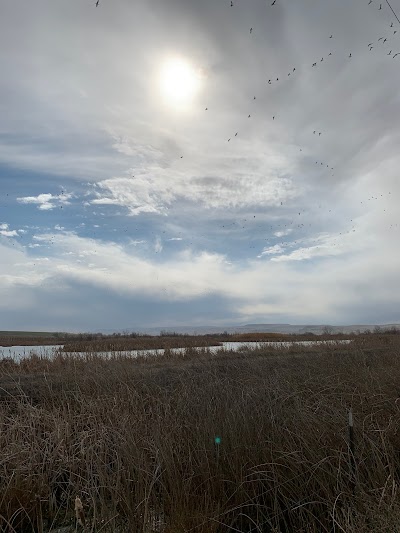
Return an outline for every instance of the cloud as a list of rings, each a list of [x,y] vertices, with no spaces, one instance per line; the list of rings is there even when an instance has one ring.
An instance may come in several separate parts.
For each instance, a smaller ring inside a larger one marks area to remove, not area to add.
[[[334,255],[326,255],[311,263],[307,270],[296,268],[296,261],[274,262],[249,261],[245,264],[230,261],[223,255],[206,251],[194,253],[189,250],[182,251],[167,259],[155,261],[112,242],[83,238],[71,232],[53,234],[45,234],[35,237],[44,245],[51,245],[52,256],[46,255],[46,261],[28,255],[20,249],[18,261],[2,263],[0,270],[0,286],[9,290],[13,287],[39,287],[65,291],[69,285],[78,283],[82,285],[110,291],[122,298],[147,298],[166,303],[172,308],[177,303],[211,296],[227,302],[234,302],[234,315],[238,321],[258,319],[262,316],[286,316],[285,321],[297,321],[312,320],[338,322],[350,317],[358,305],[358,313],[362,313],[361,309],[373,304],[378,313],[385,307],[390,308],[400,297],[396,282],[400,265],[400,252],[393,254],[391,262],[384,265],[379,258],[390,250],[390,241],[372,239],[359,246],[356,252],[351,250],[351,240],[342,251],[343,260]],[[324,236],[320,242],[333,242],[333,236]],[[370,255],[371,248],[375,250],[374,259]]]
[[[9,225],[5,223],[1,223],[3,224],[0,224],[0,235],[4,237],[14,237],[18,236],[18,231],[16,230],[11,230],[9,229]]]
[[[53,195],[49,193],[44,193],[37,196],[20,197],[16,199],[18,202],[24,204],[36,204],[40,210],[51,210],[58,206],[63,205],[70,205],[70,199],[74,197],[72,193],[65,193],[58,195]]]
[[[264,248],[264,249],[260,255],[257,257],[261,257],[265,255],[270,255],[281,254],[284,250],[284,248],[280,245],[278,244],[274,245],[275,246]]]
[[[293,229],[289,228],[285,230],[281,230],[274,232],[274,236],[277,237],[283,237],[288,235],[293,232]]]
[[[154,249],[156,253],[160,253],[163,249],[163,247],[162,243],[161,238],[157,237],[154,247]]]

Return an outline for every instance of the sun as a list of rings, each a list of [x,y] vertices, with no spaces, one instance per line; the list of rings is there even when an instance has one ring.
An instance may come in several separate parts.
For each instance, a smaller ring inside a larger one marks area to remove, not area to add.
[[[189,62],[179,58],[174,58],[166,60],[160,72],[160,86],[161,92],[167,104],[175,108],[187,108],[193,103],[194,99],[200,88],[201,82],[201,75]]]

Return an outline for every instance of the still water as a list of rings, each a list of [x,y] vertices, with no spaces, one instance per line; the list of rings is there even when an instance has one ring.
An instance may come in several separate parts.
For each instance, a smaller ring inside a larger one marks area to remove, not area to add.
[[[220,346],[212,346],[208,347],[209,352],[214,353],[221,351],[235,351],[244,350],[247,348],[259,348],[268,346],[272,346],[278,348],[287,348],[294,345],[307,346],[325,344],[349,344],[352,340],[328,340],[326,341],[319,341],[275,342],[271,341],[261,342],[222,342]],[[34,353],[42,357],[48,357],[50,358],[63,349],[63,345],[50,345],[48,346],[24,346],[0,347],[0,360],[3,358],[11,358],[17,361]],[[97,352],[97,355],[108,358],[117,355],[135,357],[139,355],[159,355],[164,353],[164,349],[150,349],[146,350],[135,350],[116,352]],[[173,353],[184,353],[187,348],[174,348],[170,350]],[[85,355],[80,352],[73,352],[74,356]],[[194,348],[201,351],[205,348]]]

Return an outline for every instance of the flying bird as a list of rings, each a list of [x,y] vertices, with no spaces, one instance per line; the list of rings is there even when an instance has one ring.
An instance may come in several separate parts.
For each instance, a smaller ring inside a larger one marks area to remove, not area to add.
[[[369,43],[367,46],[369,47],[373,45],[373,43]]]
[[[250,35],[252,33],[253,29],[254,28],[250,28]]]
[[[393,55],[393,59],[394,58],[399,55],[400,55],[400,53],[395,53],[397,54]]]
[[[322,57],[320,61],[323,62],[324,58]]]
[[[387,40],[386,37],[383,41],[384,44]]]
[[[391,49],[391,51],[386,55],[391,55],[392,51]]]
[[[275,5],[276,1],[277,0],[274,0],[271,5],[271,6]]]
[[[314,129],[313,134],[316,134],[316,130],[315,131]]]
[[[379,41],[384,39],[384,37],[380,37],[378,40],[378,43]]]
[[[382,4],[380,4],[379,10],[382,10]]]
[[[275,116],[273,116],[272,119],[275,120]]]
[[[229,137],[228,141],[229,143],[231,139]]]
[[[96,5],[97,8],[99,5],[99,1],[101,0],[97,0],[95,5]]]
[[[332,54],[332,52],[331,52],[327,55],[331,56]]]
[[[269,78],[268,83],[269,84],[271,84],[271,80]]]
[[[313,62],[312,67],[315,67],[316,65],[316,63],[314,63]]]
[[[349,55],[349,58],[353,57],[352,56],[351,52]]]
[[[237,131],[235,134],[235,138],[238,134],[238,133]]]
[[[205,110],[207,111],[208,109],[206,106]]]
[[[330,38],[333,38],[333,35],[331,35]]]
[[[248,117],[249,118],[252,116],[249,114]]]
[[[321,132],[319,132],[319,136],[321,136]]]
[[[370,0],[368,4],[369,6],[372,2],[372,0]]]

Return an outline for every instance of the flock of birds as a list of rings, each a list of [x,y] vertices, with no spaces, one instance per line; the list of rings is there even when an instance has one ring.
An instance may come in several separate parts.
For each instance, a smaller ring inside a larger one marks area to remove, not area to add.
[[[297,65],[285,73],[277,74],[266,79],[266,85],[271,86],[281,82],[285,79],[292,78],[299,74],[303,70],[303,66]],[[394,22],[391,22],[389,28],[391,35],[383,35],[378,38],[376,42],[371,42],[367,45],[370,52],[379,46],[389,44],[391,40],[398,32],[394,26]],[[318,65],[326,65],[330,57],[336,54],[333,50],[328,53],[317,60],[310,62],[309,67],[313,69],[318,68]],[[225,230],[231,228],[238,227],[245,228],[250,219],[245,218],[241,221],[221,224],[221,228]],[[293,227],[301,228],[312,225],[297,222],[293,219],[286,224],[282,225],[282,229],[293,231]],[[317,159],[315,165],[333,171],[334,167]],[[386,54],[394,59],[400,56],[400,52],[395,52],[392,47]],[[382,3],[377,4],[374,0],[368,0],[367,5],[378,6],[377,11],[383,11]],[[226,139],[229,143],[239,136],[239,131],[235,131]],[[316,129],[309,133],[319,138],[322,136],[324,132]],[[385,1],[391,10],[393,15],[400,24],[400,21],[396,14],[387,0]],[[278,114],[276,113],[271,116],[272,121],[278,120]],[[346,233],[354,232],[357,230],[353,224],[350,230]],[[346,58],[351,59],[354,57],[350,50]],[[232,0],[228,0],[230,3],[230,7],[234,7],[236,3]],[[254,219],[257,219],[255,214],[251,219],[252,227],[254,227]],[[252,26],[249,30],[250,35],[256,32]],[[275,229],[272,225],[270,228],[271,231],[275,230],[281,226],[279,223]],[[275,7],[277,0],[273,0],[270,5]],[[100,0],[96,0],[95,5],[98,8],[100,4]],[[334,36],[332,33],[328,38],[334,42]],[[251,111],[247,116],[248,120],[252,118]],[[378,197],[372,197],[367,200],[378,200]],[[252,98],[253,101],[257,99],[256,94]],[[299,211],[298,216],[306,213]],[[204,109],[209,112],[209,105]],[[265,225],[260,224],[260,229],[262,226],[265,230]],[[397,227],[397,223],[390,226]],[[285,245],[283,240],[280,245]],[[180,159],[185,158],[181,154]],[[340,235],[344,234],[345,232],[340,232]],[[303,148],[298,148],[302,152]],[[281,207],[284,202],[280,202]],[[354,224],[352,219],[350,221]],[[265,240],[269,240],[267,237]],[[298,241],[292,241],[295,243]]]

